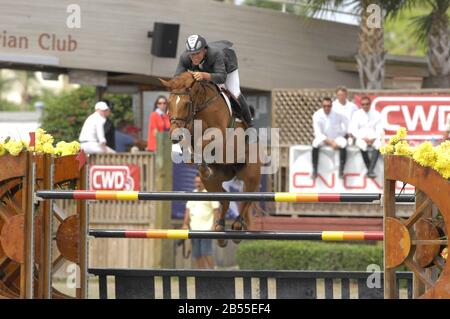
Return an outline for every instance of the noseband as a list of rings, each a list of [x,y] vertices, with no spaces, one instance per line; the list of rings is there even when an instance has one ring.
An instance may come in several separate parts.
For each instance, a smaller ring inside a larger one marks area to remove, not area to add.
[[[194,105],[193,101],[192,90],[191,88],[188,88],[186,92],[171,92],[171,95],[182,96],[189,96],[189,101],[187,102],[188,106],[188,116],[185,118],[170,117],[170,123],[172,124],[177,122],[177,121],[185,123],[183,127],[188,127],[195,118],[196,115],[203,110],[212,102],[220,96],[220,93],[215,94],[214,96],[210,98],[203,102],[204,103]]]

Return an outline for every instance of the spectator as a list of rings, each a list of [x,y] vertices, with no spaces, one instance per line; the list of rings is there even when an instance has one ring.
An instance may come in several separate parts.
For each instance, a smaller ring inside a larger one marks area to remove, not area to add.
[[[215,216],[218,216],[220,204],[216,201],[187,201],[184,219],[182,228],[185,229],[209,231],[213,230]],[[214,263],[212,247],[212,239],[192,239],[192,257],[195,259],[196,267],[201,269],[206,268],[212,269],[215,267]],[[206,192],[199,175],[195,176],[195,192]]]
[[[96,103],[95,108],[95,112],[88,117],[85,121],[81,130],[80,134],[79,139],[81,146],[85,153],[89,154],[102,153],[115,153],[115,151],[106,145],[106,140],[104,130],[104,126],[109,108],[105,102],[101,101]]]
[[[322,100],[322,108],[315,112],[313,116],[313,128],[315,137],[313,141],[312,160],[313,170],[312,177],[314,180],[317,176],[317,171],[319,156],[319,148],[322,146],[327,145],[331,146],[335,150],[339,149],[340,154],[339,171],[339,177],[342,179],[346,160],[346,150],[347,142],[345,138],[346,132],[346,120],[343,114],[334,111],[332,105],[332,100],[328,97],[324,97]]]
[[[111,115],[113,111],[113,104],[112,102],[108,100],[104,100],[104,101],[108,106],[109,109],[106,112],[106,121],[104,125],[104,129],[106,141],[106,145],[111,148],[111,149],[116,150],[115,139],[115,128],[113,122],[110,118]]]
[[[354,113],[359,108],[355,104],[347,99],[348,93],[347,88],[343,86],[336,88],[336,98],[333,102],[333,110],[344,115],[346,119],[346,126],[345,131],[346,129],[347,138],[353,137],[349,131],[349,126],[351,122],[351,119]]]
[[[446,129],[443,136],[443,140],[445,141],[450,139],[450,114],[447,116]]]
[[[350,131],[356,140],[356,145],[360,150],[365,164],[367,168],[367,172],[366,176],[370,178],[375,178],[376,176],[374,170],[376,164],[379,156],[379,149],[381,145],[381,141],[383,132],[383,127],[380,113],[376,110],[371,108],[371,99],[364,95],[361,99],[361,109],[360,109],[354,113],[350,126]],[[369,156],[369,149],[373,150],[371,158]]]
[[[163,96],[159,96],[155,101],[154,107],[154,111],[150,114],[149,121],[148,131],[147,148],[148,151],[155,152],[156,150],[156,137],[155,133],[158,132],[169,131],[170,127],[170,122],[169,117],[167,114],[167,109],[168,103],[167,98]]]
[[[132,146],[136,146],[141,149],[145,149],[147,143],[132,135],[128,134],[130,127],[125,121],[120,121],[115,131],[116,151],[119,152],[128,152]]]

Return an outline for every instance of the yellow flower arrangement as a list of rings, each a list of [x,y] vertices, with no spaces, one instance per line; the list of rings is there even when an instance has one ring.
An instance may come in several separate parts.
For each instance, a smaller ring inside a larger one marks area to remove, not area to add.
[[[407,137],[407,132],[406,128],[402,127],[400,127],[400,128],[395,136],[391,137],[388,144],[394,145],[403,139]]]
[[[0,156],[7,154],[10,154],[14,156],[17,156],[24,150],[35,152],[39,154],[53,154],[59,156],[64,156],[77,154],[80,150],[80,145],[77,141],[73,141],[69,143],[62,141],[58,143],[55,148],[53,144],[54,140],[52,135],[46,133],[46,131],[40,128],[35,131],[35,146],[30,147],[28,142],[23,140],[17,141],[8,138],[4,143],[0,143]]]
[[[406,140],[401,140],[393,146],[394,148],[394,155],[406,156],[410,156],[413,154],[414,150],[409,144]]]
[[[431,142],[428,141],[423,143],[418,146],[413,154],[413,159],[421,165],[427,167],[433,167],[437,159],[437,154]]]
[[[391,137],[388,143],[380,148],[380,152],[384,155],[389,154],[412,157],[416,162],[425,167],[431,167],[446,179],[450,178],[450,141],[446,141],[435,147],[431,142],[427,141],[414,148],[410,146],[408,142],[404,139],[407,137],[407,132],[405,128],[401,127],[395,136]]]
[[[79,152],[80,150],[80,144],[76,141],[75,141],[68,143],[64,141],[60,141],[62,142],[58,142],[55,149],[55,155],[63,156],[75,154]]]
[[[387,144],[380,147],[380,153],[384,155],[387,154],[393,154],[394,152],[394,146],[390,144]]]
[[[21,141],[17,141],[10,139],[4,144],[4,147],[8,153],[14,156],[18,156],[23,149],[24,149],[24,145],[23,144]]]
[[[434,169],[440,173],[443,177],[447,179],[450,178],[450,141],[447,141],[442,143],[434,149],[436,149],[436,160],[433,166]]]

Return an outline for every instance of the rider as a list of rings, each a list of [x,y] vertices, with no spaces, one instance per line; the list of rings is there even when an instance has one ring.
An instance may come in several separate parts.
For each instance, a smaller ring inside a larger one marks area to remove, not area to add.
[[[230,48],[233,44],[228,41],[219,41],[208,44],[202,36],[198,35],[190,35],[186,42],[186,51],[180,57],[179,63],[177,67],[175,76],[187,71],[194,71],[193,75],[196,81],[206,80],[211,81],[217,84],[225,84],[225,87],[236,97],[240,104],[244,120],[249,127],[253,126],[252,119],[249,107],[245,98],[240,91],[240,83],[239,79],[237,58],[235,52]]]

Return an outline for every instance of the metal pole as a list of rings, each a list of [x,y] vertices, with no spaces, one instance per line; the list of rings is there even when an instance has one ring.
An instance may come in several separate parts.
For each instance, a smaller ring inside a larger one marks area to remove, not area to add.
[[[77,211],[79,215],[80,228],[80,239],[79,258],[80,280],[80,288],[77,289],[77,297],[83,299],[88,299],[88,236],[87,238],[88,230],[88,210],[86,201],[78,201],[77,204]],[[80,189],[86,189],[88,184],[87,163],[81,169],[78,185]]]
[[[34,199],[34,194],[35,172],[36,168],[34,155],[30,152],[27,152],[27,162],[26,187],[26,195],[25,193],[26,206],[24,226],[24,259],[23,270],[24,274],[23,279],[23,285],[24,291],[21,296],[22,298],[29,299],[33,299],[34,261],[34,218],[35,214]]]
[[[40,297],[46,299],[52,299],[52,293],[52,235],[53,231],[52,227],[53,221],[53,200],[51,199],[43,203],[43,211],[41,231],[41,268],[39,272],[39,279],[40,288],[39,286]],[[53,189],[54,179],[54,162],[52,156],[46,154],[43,158],[43,187]]]
[[[297,193],[279,192],[275,193],[271,192],[237,193],[207,192],[148,192],[126,191],[52,191],[44,190],[37,192],[37,196],[41,198],[90,200],[119,200],[123,201],[146,200],[178,200],[183,201],[187,200],[196,201],[206,201],[210,200],[219,201],[223,200],[236,201],[257,201],[280,202],[371,202],[381,200],[381,194],[377,193]],[[403,194],[396,197],[397,202],[414,202],[414,195],[405,195]]]
[[[266,231],[202,231],[174,229],[161,229],[135,230],[113,229],[91,229],[88,235],[98,238],[129,238],[182,239],[219,239],[264,240],[308,240],[331,241],[382,241],[384,236],[382,232],[371,231],[367,232],[361,231],[332,231],[310,232],[288,232]]]

